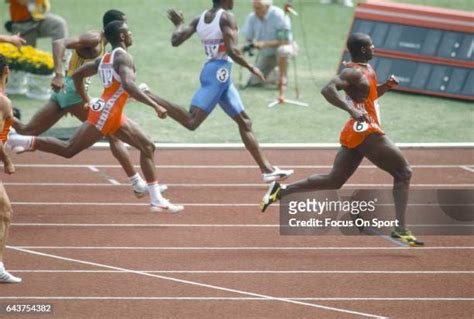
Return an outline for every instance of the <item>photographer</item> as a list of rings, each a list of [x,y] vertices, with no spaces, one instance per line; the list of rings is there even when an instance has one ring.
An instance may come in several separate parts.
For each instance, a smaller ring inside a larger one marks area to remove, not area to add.
[[[276,83],[279,76],[279,72],[278,67],[280,58],[286,59],[296,54],[296,45],[292,39],[291,23],[289,19],[281,8],[274,6],[272,0],[252,0],[253,8],[253,12],[249,14],[243,27],[241,33],[246,38],[246,44],[243,48],[243,52],[252,56],[256,48],[258,52],[255,64],[263,73],[268,83]],[[247,86],[252,86],[263,85],[262,81],[252,74],[247,82]],[[285,68],[284,72],[286,77],[286,69],[287,61],[284,62]]]

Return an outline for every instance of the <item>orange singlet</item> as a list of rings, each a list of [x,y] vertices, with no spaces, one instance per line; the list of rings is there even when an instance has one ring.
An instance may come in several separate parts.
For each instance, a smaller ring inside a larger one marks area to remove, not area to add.
[[[10,118],[5,119],[3,129],[0,134],[0,139],[5,146],[8,136],[9,132],[14,120],[13,117],[8,117]],[[0,93],[0,95],[5,96],[4,94]]]
[[[115,71],[113,67],[114,56],[118,49],[127,52],[121,48],[117,48],[112,51],[107,53],[103,56],[99,66],[98,72],[104,87],[103,93],[100,99],[90,105],[87,122],[94,126],[104,135],[114,134],[126,121],[126,117],[123,113],[123,110],[127,102],[129,95],[125,90],[122,85],[120,77]]]
[[[357,122],[352,118],[347,122],[340,135],[340,144],[348,148],[354,148],[361,144],[369,135],[373,133],[384,134],[380,126],[379,105],[377,100],[378,96],[377,91],[377,79],[376,74],[370,65],[363,65],[351,62],[346,65],[346,67],[355,68],[362,72],[369,82],[370,84],[368,98],[362,103],[358,103],[354,101],[346,94],[346,101],[359,110],[366,112],[370,122],[362,122],[364,123]]]
[[[9,118],[5,120],[2,132],[0,134],[0,140],[1,140],[3,144],[5,144],[7,140],[11,125],[13,124],[13,118]]]

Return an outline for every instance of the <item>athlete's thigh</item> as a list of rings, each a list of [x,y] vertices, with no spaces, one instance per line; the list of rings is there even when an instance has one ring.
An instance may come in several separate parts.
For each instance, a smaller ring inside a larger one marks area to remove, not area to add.
[[[355,149],[350,149],[343,146],[339,149],[336,155],[330,175],[346,180],[354,173],[359,166],[364,156],[359,152]]]
[[[89,109],[85,108],[83,103],[79,103],[81,104],[76,104],[67,108],[68,113],[72,114],[74,116],[82,122],[84,122],[87,120],[88,116]]]
[[[51,127],[62,117],[67,113],[67,110],[61,109],[57,103],[51,100],[49,100],[43,107],[36,112],[30,120],[28,126],[32,125],[36,128],[36,132],[38,135],[44,132]]]
[[[91,146],[96,142],[100,140],[103,136],[101,132],[94,126],[88,123],[89,122],[84,122],[79,128],[69,141],[69,147],[77,153]]]
[[[244,111],[244,106],[239,94],[235,86],[231,83],[227,90],[223,93],[221,98],[219,104],[224,111],[229,117],[233,118],[240,114]]]
[[[128,118],[127,120],[113,135],[122,141],[130,145],[139,150],[144,150],[144,148],[152,142],[145,134],[138,124]]]
[[[228,86],[228,81],[230,81],[230,64],[223,64],[216,62],[206,63],[201,73],[200,78],[201,87],[194,93],[191,103],[192,106],[202,109],[207,113],[211,113],[221,98],[221,96]]]
[[[408,162],[399,149],[386,135],[372,134],[358,147],[359,151],[378,167],[393,175],[400,169],[409,165]]]

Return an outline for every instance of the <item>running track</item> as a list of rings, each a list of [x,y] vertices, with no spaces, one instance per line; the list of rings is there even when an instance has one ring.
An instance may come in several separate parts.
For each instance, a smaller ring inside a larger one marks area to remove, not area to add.
[[[70,161],[40,152],[14,156],[17,174],[2,178],[15,210],[5,261],[10,270],[24,279],[21,285],[0,285],[0,304],[37,303],[54,304],[54,313],[44,318],[362,318],[380,317],[403,318],[470,318],[474,312],[474,240],[470,237],[423,237],[427,244],[426,248],[407,248],[380,237],[279,236],[278,209],[272,206],[266,214],[259,213],[258,203],[265,190],[258,170],[245,150],[220,150],[196,149],[158,150],[156,156],[160,180],[170,186],[166,196],[176,202],[186,204],[186,210],[178,215],[148,213],[148,200],[134,198],[125,176],[107,149],[87,150]],[[405,149],[404,153],[414,168],[413,187],[447,187],[474,188],[474,149]],[[329,171],[336,150],[270,150],[265,151],[276,165],[297,169],[293,181],[313,173]],[[348,182],[348,187],[387,187],[392,183],[389,176],[366,162]],[[138,163],[138,153],[132,151],[133,162]]]

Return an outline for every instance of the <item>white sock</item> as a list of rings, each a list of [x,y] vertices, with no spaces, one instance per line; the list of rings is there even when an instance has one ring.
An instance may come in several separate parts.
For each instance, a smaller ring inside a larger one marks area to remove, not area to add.
[[[132,185],[134,185],[142,182],[145,183],[144,181],[138,172],[136,174],[130,177],[129,178]]]
[[[154,205],[159,204],[164,202],[164,198],[162,196],[160,191],[159,190],[159,186],[157,182],[149,184],[148,185],[148,189],[149,191],[151,204]]]

